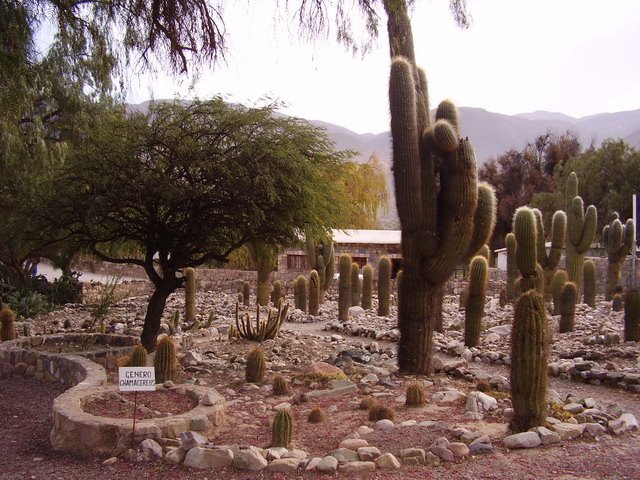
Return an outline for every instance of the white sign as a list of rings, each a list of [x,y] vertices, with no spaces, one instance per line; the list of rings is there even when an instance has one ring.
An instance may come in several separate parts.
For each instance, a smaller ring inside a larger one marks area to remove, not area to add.
[[[119,367],[119,391],[155,391],[155,371],[154,367]]]

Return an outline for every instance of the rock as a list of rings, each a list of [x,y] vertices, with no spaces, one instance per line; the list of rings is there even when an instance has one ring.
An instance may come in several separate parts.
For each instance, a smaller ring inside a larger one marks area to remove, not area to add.
[[[378,469],[387,470],[395,470],[400,469],[401,465],[397,458],[393,454],[389,453],[385,453],[376,458],[374,461],[375,464]]]
[[[608,424],[608,429],[612,434],[617,435],[630,431],[638,429],[638,423],[635,417],[631,414],[627,413],[623,413],[618,419],[609,421]]]
[[[473,444],[473,443],[469,445],[469,450],[471,455],[487,454],[491,454],[494,453],[494,449],[492,445],[490,444],[481,443]]]
[[[425,458],[426,464],[433,467],[439,466],[441,462],[439,457],[431,452],[427,452]]]
[[[373,461],[382,454],[377,447],[371,446],[365,446],[357,449],[358,456],[360,461]]]
[[[497,399],[493,397],[482,392],[474,391],[469,393],[466,404],[465,408],[467,412],[477,413],[481,413],[486,412],[497,409],[498,407]]]
[[[563,410],[564,410],[570,413],[575,414],[581,413],[584,409],[584,406],[578,403],[569,403],[563,406]]]
[[[207,406],[211,406],[220,403],[224,402],[224,400],[215,390],[211,389],[203,395],[200,400],[200,404]]]
[[[357,438],[350,438],[344,440],[340,443],[339,448],[344,448],[355,451],[362,447],[365,447],[369,445],[367,441],[363,439]]]
[[[466,457],[470,455],[470,451],[467,445],[463,443],[459,442],[451,442],[447,448],[451,451],[456,459],[462,458]]]
[[[211,422],[206,415],[195,416],[190,418],[189,423],[189,428],[193,431],[197,432],[202,431],[207,431],[212,427]]]
[[[503,442],[507,448],[513,449],[526,448],[533,448],[538,446],[541,444],[541,440],[537,433],[529,431],[527,432],[523,432],[507,436],[503,438]]]
[[[379,379],[379,377],[374,373],[370,373],[366,375],[360,380],[361,383],[366,384],[374,384],[378,383]]]
[[[200,363],[204,363],[209,359],[202,354],[198,352],[193,350],[188,350],[182,360],[183,365],[196,365]]]
[[[365,425],[363,425],[359,427],[358,426],[357,433],[360,435],[366,435],[375,431],[374,429]]]
[[[262,470],[266,468],[268,464],[268,462],[256,447],[250,447],[248,448],[239,450],[233,460],[233,466],[239,470],[256,471]]]
[[[404,463],[409,464],[419,464],[423,465],[426,464],[426,457],[424,449],[416,448],[409,448],[400,451],[400,457]]]
[[[453,388],[443,391],[437,392],[431,395],[432,402],[437,403],[448,403],[455,402],[467,396],[459,390]]]
[[[321,390],[314,390],[310,391],[305,394],[308,399],[331,397],[332,396],[338,396],[356,392],[358,391],[357,385],[352,382],[348,380],[333,380],[329,382],[330,389]]]
[[[343,356],[350,357],[354,362],[366,364],[370,362],[371,358],[371,354],[367,350],[361,349],[354,349],[352,350],[344,350],[340,352],[339,356]]]
[[[326,375],[327,376],[345,376],[345,375],[343,370],[328,363],[324,362],[315,362],[305,368],[305,373]]]
[[[199,433],[192,431],[181,432],[179,439],[180,438],[181,445],[185,452],[195,447],[201,447],[205,445],[208,441],[207,437]]]
[[[267,455],[266,457],[269,461],[282,458],[284,454],[288,453],[288,449],[284,447],[271,447],[267,449]]]
[[[112,465],[118,461],[118,457],[110,457],[102,462],[101,465],[103,466],[107,466]]]
[[[203,469],[217,469],[229,467],[233,464],[234,459],[234,455],[231,449],[227,448],[213,448],[195,447],[186,452],[184,461],[184,465],[188,467]]]
[[[541,445],[546,445],[559,442],[561,439],[560,435],[556,432],[552,431],[545,427],[539,426],[534,429],[539,436],[541,441]]]
[[[308,461],[305,467],[305,470],[308,471],[315,469],[322,459],[323,458],[318,457],[314,457]]]
[[[165,455],[165,460],[169,462],[174,464],[178,464],[182,463],[185,459],[187,451],[180,447],[170,449]]]
[[[430,448],[430,452],[435,455],[439,458],[444,461],[454,461],[455,458],[453,452],[447,447],[435,445]]]
[[[418,424],[416,420],[408,420],[401,422],[398,426],[402,428],[407,427],[417,426]]]
[[[573,439],[579,437],[584,431],[584,424],[576,424],[565,422],[552,425],[552,429],[559,434],[560,438],[563,440]]]
[[[488,329],[487,328],[487,332],[499,335],[500,336],[506,336],[510,335],[512,327],[512,325],[508,324],[506,325],[500,325],[492,327]]]
[[[338,462],[338,463],[342,464],[354,461],[358,461],[359,459],[358,455],[356,451],[344,448],[339,448],[331,452],[330,456],[334,457]]]
[[[361,306],[353,306],[348,308],[348,316],[352,318],[354,320],[366,320],[367,317],[366,312]]]
[[[154,440],[149,438],[144,440],[138,445],[137,449],[137,453],[140,454],[139,460],[146,461],[153,461],[161,459],[163,456],[163,451],[161,446]]]
[[[350,462],[346,464],[339,466],[339,471],[347,473],[354,472],[371,471],[375,470],[375,463],[371,461],[353,461],[355,462]]]
[[[483,344],[487,344],[496,342],[500,340],[501,336],[495,333],[488,333],[490,334],[486,335],[482,342]]]
[[[440,437],[433,441],[432,447],[433,446],[437,446],[448,447],[450,442],[449,441],[446,437]]]
[[[387,419],[383,419],[378,421],[374,424],[374,430],[389,430],[394,428],[394,424],[393,421]]]
[[[274,472],[293,472],[298,471],[299,459],[293,458],[288,458],[284,459],[275,459],[269,463],[267,467],[267,471]]]
[[[585,432],[586,433],[594,437],[596,437],[604,434],[607,432],[606,428],[602,425],[598,423],[586,423],[584,424]]]
[[[285,459],[290,458],[294,458],[300,460],[306,459],[310,456],[309,455],[308,453],[299,449],[291,449],[293,450],[287,452],[283,454],[281,458]]]
[[[316,469],[319,471],[324,472],[328,472],[332,473],[337,471],[338,465],[338,460],[333,456],[326,456],[317,464]]]

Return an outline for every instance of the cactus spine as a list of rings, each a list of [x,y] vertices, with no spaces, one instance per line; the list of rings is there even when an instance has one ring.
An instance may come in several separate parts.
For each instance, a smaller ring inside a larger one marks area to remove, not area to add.
[[[247,383],[261,383],[264,378],[266,367],[266,359],[263,351],[259,348],[255,348],[247,355],[245,370],[245,378]]]
[[[13,340],[17,338],[17,333],[15,327],[15,315],[13,311],[8,307],[4,307],[0,312],[0,341],[4,341]]]
[[[190,323],[195,322],[195,313],[196,309],[195,304],[196,280],[196,271],[190,267],[185,269],[185,322]]]
[[[561,316],[559,326],[559,332],[564,333],[569,332],[574,330],[575,322],[575,311],[577,296],[577,286],[572,282],[567,282],[563,287],[560,299],[560,314]]]
[[[516,239],[514,233],[508,233],[505,238],[507,261],[507,274],[506,295],[507,299],[513,299],[515,296],[515,283],[518,276],[518,270],[515,259],[516,243]]]
[[[351,305],[351,301],[350,297],[351,293],[351,267],[352,261],[350,255],[346,254],[340,255],[339,264],[339,276],[340,274],[338,291],[339,295],[338,300],[338,317],[340,321],[348,321],[348,310]]]
[[[384,256],[379,258],[378,273],[378,316],[388,316],[390,307],[390,295],[391,283],[392,265],[389,257]]]
[[[320,294],[320,283],[319,279],[318,272],[314,270],[312,270],[309,277],[308,292],[308,300],[309,314],[314,316],[318,315],[319,308]]]
[[[488,280],[488,273],[489,269],[487,259],[483,256],[477,255],[470,263],[468,294],[465,307],[465,322],[464,341],[465,345],[470,347],[477,346],[479,342],[481,329],[482,319],[484,315],[484,311],[486,291]]]
[[[248,281],[243,282],[243,293],[242,291],[243,299],[243,303],[246,307],[250,306],[250,295],[251,289],[250,285]]]
[[[372,301],[373,275],[373,269],[368,263],[363,269],[362,294],[362,299],[361,304],[363,309],[367,310],[371,309]]]
[[[527,207],[521,207],[515,213],[513,223],[516,245],[516,263],[522,276],[520,281],[522,292],[515,303],[513,325],[511,337],[511,393],[514,412],[510,425],[512,431],[521,432],[543,424],[545,416],[548,348],[546,312],[543,296],[538,288],[541,282],[537,257],[537,234],[535,213]]]
[[[636,289],[632,289],[627,292],[624,304],[624,336],[625,342],[631,341],[640,342],[640,292]]]
[[[551,290],[553,301],[553,308],[554,306],[553,315],[559,315],[560,313],[561,293],[564,286],[567,281],[567,276],[565,270],[558,270],[554,275],[552,279],[551,286]]]
[[[611,300],[620,281],[620,270],[626,256],[630,254],[635,240],[635,226],[632,219],[628,219],[625,225],[622,225],[618,213],[615,212],[611,215],[609,224],[604,227],[603,232],[603,241],[608,259],[607,275],[606,300]]]
[[[351,265],[351,306],[359,306],[360,304],[361,289],[360,276],[360,268],[357,262],[353,262]]]
[[[589,249],[594,239],[597,223],[597,209],[591,204],[585,212],[582,198],[576,195],[570,202],[567,214],[567,242],[566,267],[570,281],[575,283],[579,292],[582,282],[582,275],[585,252]],[[571,172],[566,194],[567,198],[574,191],[574,187],[578,181],[575,172]]]
[[[157,383],[162,383],[166,381],[171,381],[176,367],[176,358],[175,345],[170,336],[165,336],[160,338],[157,344],[154,361],[156,380]]]
[[[147,352],[143,345],[136,345],[129,359],[128,366],[135,367],[147,367]]]
[[[543,271],[543,281],[544,292],[546,296],[551,296],[551,281],[559,263],[562,252],[566,230],[567,217],[563,211],[556,211],[553,216],[550,236],[551,240],[551,247],[548,255],[546,248],[546,239],[544,229],[544,224],[542,214],[538,209],[533,209],[536,218],[537,238],[537,260]]]
[[[299,309],[306,313],[307,309],[307,301],[308,289],[307,280],[304,275],[299,275],[296,279],[295,283],[294,292],[295,293],[294,298],[295,304],[295,308]]]
[[[586,260],[583,265],[583,293],[584,303],[593,308],[595,307],[596,299],[596,267],[594,262],[590,260]]]
[[[287,447],[290,445],[292,438],[294,421],[290,410],[286,409],[282,409],[277,412],[272,425],[272,436],[271,447]]]
[[[278,304],[279,300],[283,297],[282,288],[282,283],[278,280],[276,280],[273,284],[270,299],[271,303],[275,306]]]

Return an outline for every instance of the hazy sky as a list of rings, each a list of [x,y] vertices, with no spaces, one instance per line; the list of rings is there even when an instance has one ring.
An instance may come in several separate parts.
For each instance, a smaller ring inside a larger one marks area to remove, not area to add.
[[[639,109],[640,102],[640,0],[466,0],[474,22],[468,30],[457,28],[448,9],[448,0],[417,0],[412,16],[417,62],[427,71],[432,105],[448,97],[460,106],[480,107],[495,112],[511,114],[542,110],[555,111],[579,117],[596,113]],[[226,63],[204,72],[194,86],[188,80],[171,79],[162,75],[151,81],[144,77],[132,84],[128,101],[136,103],[151,98],[191,97],[207,98],[220,93],[231,100],[251,104],[266,96],[286,102],[283,112],[306,118],[331,122],[361,133],[378,133],[389,129],[387,88],[389,64],[385,17],[381,22],[381,34],[374,49],[364,57],[354,57],[330,37],[311,43],[298,38],[292,11],[279,20],[272,0],[248,2],[242,1],[227,9],[226,20],[229,50]],[[259,4],[251,10],[246,3]]]

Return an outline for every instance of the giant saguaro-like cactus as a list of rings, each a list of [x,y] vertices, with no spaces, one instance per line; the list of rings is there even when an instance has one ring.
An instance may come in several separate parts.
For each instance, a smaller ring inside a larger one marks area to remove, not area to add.
[[[635,238],[635,227],[632,219],[628,219],[625,225],[620,222],[618,213],[614,212],[610,217],[609,224],[604,227],[603,232],[603,240],[608,259],[606,296],[606,300],[611,300],[620,281],[620,270],[626,256],[630,254]]]
[[[398,355],[399,370],[425,375],[430,371],[433,324],[441,312],[442,287],[459,263],[473,255],[490,238],[495,222],[495,200],[493,190],[488,184],[478,185],[474,151],[468,139],[460,137],[460,123],[457,110],[451,102],[443,101],[437,109],[434,124],[429,120],[426,78],[423,71],[417,69],[412,48],[407,40],[411,38],[410,22],[405,8],[387,6],[392,53],[403,54],[392,59],[389,91],[393,153],[393,169],[397,208],[402,230],[403,278],[398,307],[398,321],[401,334]],[[393,45],[397,40],[403,45]]]
[[[536,220],[537,236],[537,261],[542,268],[544,274],[543,283],[545,295],[550,296],[551,294],[550,284],[559,263],[561,257],[566,230],[567,217],[564,211],[558,210],[553,215],[550,235],[551,241],[551,246],[548,254],[547,252],[543,218],[539,209],[533,209]]]
[[[310,269],[317,271],[319,277],[321,294],[319,299],[322,301],[324,294],[330,287],[332,283],[335,270],[335,256],[333,242],[330,238],[318,241],[308,234],[306,237],[306,253]]]
[[[584,257],[585,253],[590,247],[594,239],[597,223],[597,209],[591,204],[585,212],[582,198],[576,194],[569,202],[569,196],[577,191],[578,180],[575,172],[571,172],[566,188],[566,196],[568,204],[567,220],[566,267],[568,275],[570,281],[576,284],[577,291],[580,291],[582,280]]]

